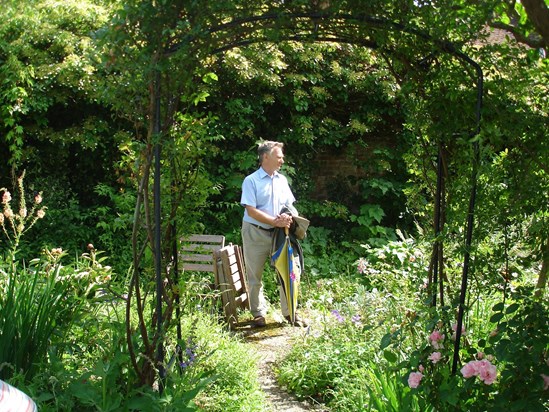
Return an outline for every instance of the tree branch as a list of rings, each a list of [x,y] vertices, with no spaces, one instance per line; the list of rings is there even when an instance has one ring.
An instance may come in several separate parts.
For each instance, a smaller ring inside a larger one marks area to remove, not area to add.
[[[544,0],[521,0],[521,4],[522,4],[527,14],[529,19],[532,23],[536,30],[542,38],[542,43],[544,48],[549,48],[549,9],[546,4]]]

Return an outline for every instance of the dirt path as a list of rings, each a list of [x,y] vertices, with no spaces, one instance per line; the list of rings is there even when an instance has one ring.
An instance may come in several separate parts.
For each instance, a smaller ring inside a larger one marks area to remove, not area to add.
[[[307,329],[292,327],[286,324],[280,323],[267,318],[267,326],[263,328],[250,328],[249,325],[240,330],[247,341],[251,343],[258,354],[258,360],[259,380],[262,388],[266,395],[267,400],[271,407],[270,412],[298,412],[307,411],[326,412],[329,410],[320,405],[315,405],[306,401],[300,401],[293,395],[287,392],[282,388],[277,383],[273,368],[276,362],[284,357],[289,351],[293,343],[294,339],[299,339],[300,335],[308,333]]]

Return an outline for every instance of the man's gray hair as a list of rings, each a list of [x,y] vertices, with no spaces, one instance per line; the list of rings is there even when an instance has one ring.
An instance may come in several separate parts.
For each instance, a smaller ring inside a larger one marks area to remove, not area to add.
[[[258,149],[258,153],[259,163],[261,164],[263,160],[264,155],[267,154],[271,153],[274,148],[278,147],[282,150],[284,146],[284,144],[280,142],[272,141],[264,141],[259,144]]]

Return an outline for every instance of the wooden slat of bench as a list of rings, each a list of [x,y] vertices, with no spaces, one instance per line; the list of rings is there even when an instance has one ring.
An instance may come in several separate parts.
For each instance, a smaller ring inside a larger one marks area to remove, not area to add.
[[[213,264],[203,264],[189,263],[185,263],[183,266],[184,269],[188,271],[207,272],[212,272],[214,271],[213,266]]]
[[[241,281],[241,277],[239,272],[236,272],[232,273],[232,280],[233,284],[234,284]],[[236,290],[240,290],[239,289],[235,287]]]
[[[188,244],[182,244],[180,250],[187,252],[194,252],[198,253],[207,252],[212,252],[221,248],[219,244],[204,244],[190,243]]]
[[[233,281],[233,288],[236,293],[242,293],[242,282],[240,281],[240,277],[237,279],[239,280]]]
[[[215,272],[213,252],[224,247],[225,237],[222,235],[191,235],[182,238],[180,241],[180,248],[179,259],[181,260],[183,269],[188,271],[211,272]]]
[[[208,243],[223,244],[222,248],[223,247],[224,247],[225,236],[221,235],[191,235],[181,239],[182,242],[191,243]]]
[[[213,262],[213,254],[209,254],[205,255],[201,254],[180,254],[180,259],[187,262],[197,261],[204,262]]]
[[[247,295],[247,293],[242,293],[241,295],[236,298],[235,299],[236,304],[239,306],[243,306],[246,302],[248,298]]]

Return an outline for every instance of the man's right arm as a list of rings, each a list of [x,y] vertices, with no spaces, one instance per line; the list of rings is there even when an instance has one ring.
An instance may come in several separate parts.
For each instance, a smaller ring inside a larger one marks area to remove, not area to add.
[[[249,205],[245,205],[248,215],[254,219],[258,221],[274,227],[290,227],[292,220],[291,216],[285,213],[274,217],[254,207]]]

